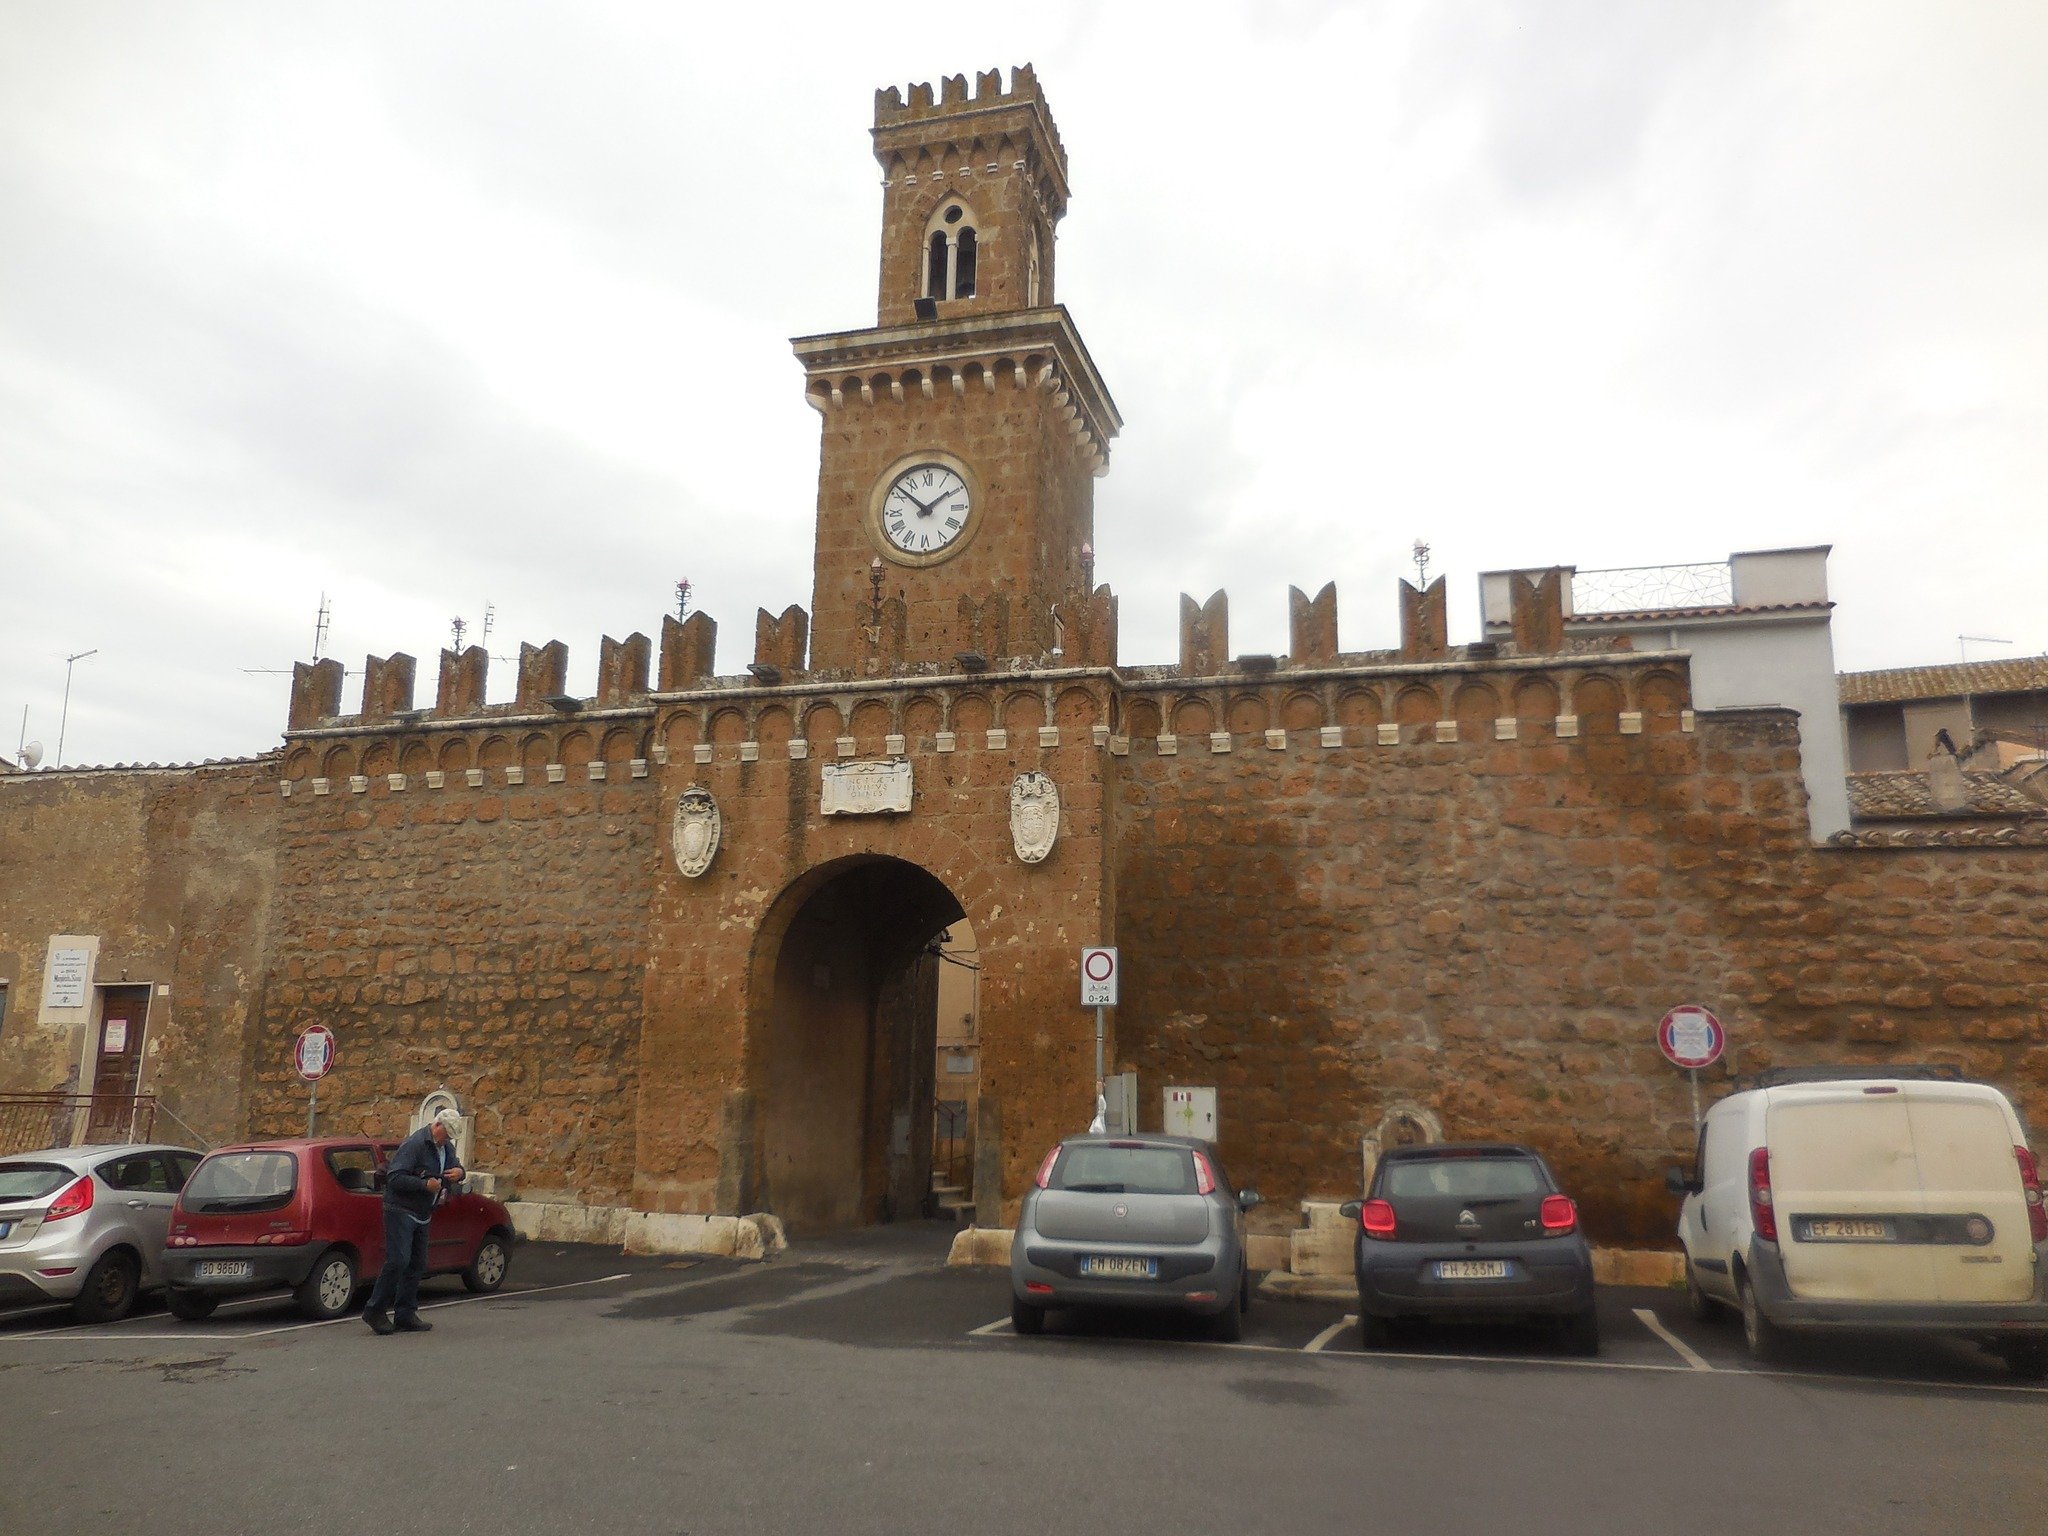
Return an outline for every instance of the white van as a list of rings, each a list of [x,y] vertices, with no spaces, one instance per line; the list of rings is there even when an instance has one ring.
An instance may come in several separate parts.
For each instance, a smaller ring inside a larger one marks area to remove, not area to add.
[[[1686,1257],[1688,1299],[1696,1316],[1707,1317],[1723,1306],[1740,1311],[1752,1356],[1773,1359],[1782,1330],[1834,1326],[1947,1332],[1974,1338],[2026,1378],[2048,1376],[2048,1225],[2038,1173],[2017,1116],[2003,1093],[1987,1085],[1942,1078],[1833,1076],[1781,1073],[1718,1101],[1705,1116],[1693,1171],[1670,1169],[1666,1183],[1684,1198],[1677,1229]]]

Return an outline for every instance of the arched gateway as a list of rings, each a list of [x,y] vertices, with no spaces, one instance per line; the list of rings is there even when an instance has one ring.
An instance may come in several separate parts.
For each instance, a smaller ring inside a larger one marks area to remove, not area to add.
[[[930,1188],[940,935],[966,917],[960,902],[941,880],[916,864],[883,855],[852,855],[819,866],[790,884],[772,905],[757,937],[749,1003],[750,1023],[746,1070],[755,1115],[753,1190],[759,1202],[798,1228],[888,1221],[923,1214]]]

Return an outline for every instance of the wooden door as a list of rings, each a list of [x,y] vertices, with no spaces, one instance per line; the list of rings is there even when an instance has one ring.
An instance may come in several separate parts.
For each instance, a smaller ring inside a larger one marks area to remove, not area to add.
[[[127,1141],[136,1134],[134,1109],[140,1078],[149,989],[145,987],[104,988],[92,1089],[92,1104],[86,1139],[91,1143]]]

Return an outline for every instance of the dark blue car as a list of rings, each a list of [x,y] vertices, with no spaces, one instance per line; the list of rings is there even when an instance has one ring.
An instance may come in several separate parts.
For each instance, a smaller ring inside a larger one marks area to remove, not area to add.
[[[1511,1144],[1443,1144],[1390,1149],[1381,1155],[1366,1200],[1349,1202],[1342,1209],[1361,1223],[1355,1245],[1361,1343],[1369,1349],[1387,1346],[1398,1320],[1557,1320],[1569,1347],[1581,1354],[1597,1354],[1599,1345],[1591,1251],[1580,1228],[1577,1210],[1535,1150]]]

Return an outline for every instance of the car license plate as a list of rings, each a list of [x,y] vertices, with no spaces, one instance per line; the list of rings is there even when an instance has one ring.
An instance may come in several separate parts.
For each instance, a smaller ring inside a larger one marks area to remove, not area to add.
[[[253,1262],[246,1260],[206,1260],[196,1263],[194,1273],[195,1279],[247,1279],[253,1276]]]
[[[1153,1279],[1157,1273],[1157,1260],[1148,1257],[1109,1256],[1085,1256],[1080,1264],[1084,1275],[1096,1278]]]
[[[1806,1224],[1805,1236],[1812,1241],[1887,1241],[1892,1235],[1889,1223],[1880,1220],[1860,1219],[1811,1219]]]
[[[1452,1280],[1505,1278],[1509,1272],[1509,1266],[1506,1260],[1450,1260],[1435,1262],[1435,1274],[1438,1279]]]

